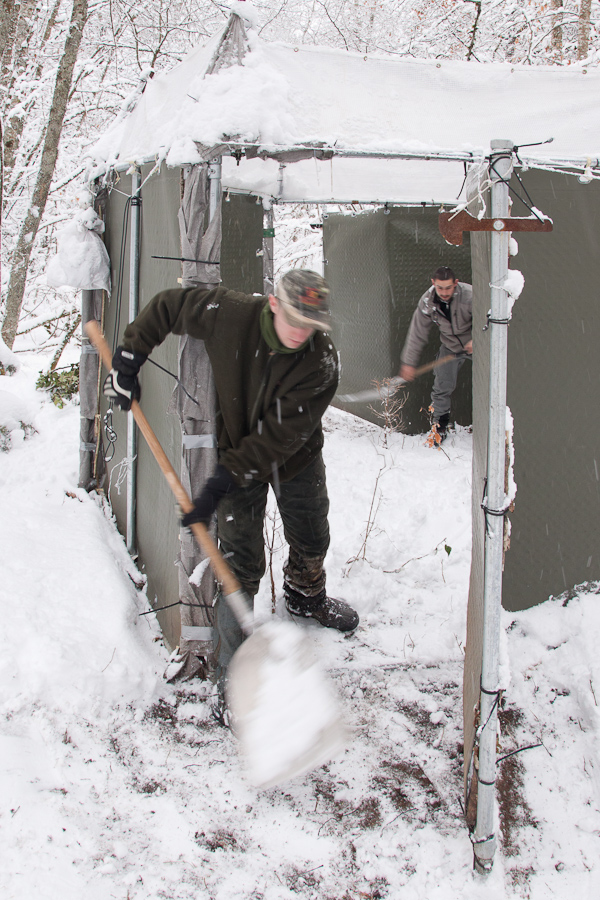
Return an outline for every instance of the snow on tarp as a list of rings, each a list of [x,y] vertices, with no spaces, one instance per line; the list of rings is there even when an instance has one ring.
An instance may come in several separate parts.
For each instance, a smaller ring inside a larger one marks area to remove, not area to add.
[[[80,290],[102,289],[110,293],[110,263],[107,250],[99,235],[104,232],[105,226],[92,207],[77,212],[71,221],[60,230],[57,239],[58,253],[50,259],[46,271],[46,279],[49,286],[56,288],[66,286]]]
[[[417,159],[401,160],[379,159],[360,160],[339,158],[323,161],[312,159],[299,161],[285,167],[279,194],[279,163],[274,160],[243,160],[238,167],[233,157],[223,157],[222,178],[224,188],[246,190],[262,195],[278,197],[284,201],[297,201],[363,203],[376,202],[429,203],[440,202],[453,203],[459,196],[464,180],[463,162],[437,161],[431,165]]]
[[[590,113],[600,102],[600,71],[589,66],[550,67],[438,60],[392,59],[325,48],[266,43],[253,30],[248,31],[249,48],[241,65],[220,68],[215,74],[204,75],[219,45],[220,34],[187,55],[181,63],[150,81],[131,115],[118,121],[92,150],[99,171],[110,165],[165,159],[170,166],[200,161],[196,143],[208,146],[230,141],[272,150],[302,147],[330,147],[347,152],[378,152],[421,154],[486,154],[492,139],[509,138],[522,147],[521,158],[534,164],[571,161],[582,166],[600,155],[600,121]],[[314,198],[318,188],[327,199],[339,195],[336,188],[317,184],[328,177],[323,163],[311,160],[289,191],[291,199]],[[374,165],[347,161],[356,193],[360,195],[362,174]],[[388,200],[405,199],[406,179],[399,184],[388,184]],[[248,164],[244,159],[235,172],[239,183]],[[522,145],[554,138],[551,144],[527,148]],[[428,165],[429,179],[437,179],[438,168]],[[439,194],[438,188],[431,186],[428,193]]]

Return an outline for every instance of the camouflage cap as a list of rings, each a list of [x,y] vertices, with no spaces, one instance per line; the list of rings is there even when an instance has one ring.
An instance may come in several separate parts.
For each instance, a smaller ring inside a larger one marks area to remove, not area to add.
[[[329,286],[322,276],[312,270],[300,269],[295,269],[288,272],[282,277],[277,286],[277,298],[281,305],[282,310],[289,324],[301,328],[312,328],[322,331],[328,331],[332,328],[328,303],[330,291]]]

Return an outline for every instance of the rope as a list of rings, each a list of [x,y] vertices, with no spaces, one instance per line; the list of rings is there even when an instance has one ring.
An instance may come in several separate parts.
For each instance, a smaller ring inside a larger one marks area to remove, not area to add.
[[[483,725],[480,725],[476,734],[478,743],[482,733],[486,729],[495,710],[498,705],[502,691],[499,689],[495,691],[488,691],[481,686],[480,688],[482,692],[490,696],[495,696],[495,699],[490,710],[488,717]]]
[[[504,184],[508,187],[510,193],[520,201],[538,221],[542,222],[544,221],[534,208],[533,202],[526,189],[519,174],[513,169],[513,173],[518,181],[526,196],[530,203],[527,203],[511,185],[509,181],[500,174],[495,167],[495,162],[500,159],[512,158],[512,151],[494,157],[494,161],[490,158],[490,170],[494,172],[500,182]]]
[[[113,409],[111,404],[108,409],[103,418],[104,429],[107,442],[107,446],[106,453],[103,460],[108,463],[113,459],[115,452],[118,435],[112,424],[112,417]]]
[[[510,502],[504,507],[500,509],[494,509],[488,506],[487,505],[486,500],[487,484],[488,480],[486,475],[484,481],[482,499],[480,506],[486,516],[489,515],[499,517],[505,516],[510,510],[511,503]],[[487,518],[486,520],[486,531],[487,529]]]
[[[116,309],[112,346],[113,354],[116,349],[118,335],[120,332],[120,322],[124,272],[124,263],[127,238],[127,233],[129,225],[129,214],[132,198],[128,196],[125,204],[123,216],[123,224],[122,228],[118,270],[117,288],[115,293]]]
[[[467,160],[463,161],[464,176],[462,184],[460,189],[457,195],[456,200],[460,198],[466,183],[468,175]],[[473,160],[473,152],[470,153],[471,159],[471,163]]]
[[[491,311],[488,311],[486,318],[486,325],[482,329],[483,332],[488,331],[490,324],[510,325],[510,318],[506,318],[502,319],[492,318]]]
[[[153,608],[137,615],[144,616],[178,606],[184,606],[192,608],[197,608],[212,609],[212,606],[208,604],[201,604],[187,603],[183,601],[178,601],[161,607]]]
[[[515,750],[497,759],[496,764],[498,764],[503,761],[517,754],[525,751],[530,749],[534,749],[543,746],[542,742],[534,744],[525,746]]]
[[[184,261],[188,262],[204,264],[213,265],[219,265],[221,260],[206,260],[187,258],[179,257],[165,256],[151,255],[150,259],[160,259],[176,261],[184,262]]]
[[[482,503],[481,507],[485,514],[487,514],[498,517],[503,517],[509,512],[510,508],[510,504],[500,509],[493,509]]]
[[[177,375],[176,375],[166,368],[159,364],[155,361],[149,358],[147,361],[153,365],[173,378],[174,378],[178,385],[181,389],[192,402],[199,406],[200,406],[199,401],[190,394],[185,387]]]
[[[471,840],[474,845],[479,845],[495,839],[495,835],[496,834],[492,833],[484,837],[476,839],[472,833]]]

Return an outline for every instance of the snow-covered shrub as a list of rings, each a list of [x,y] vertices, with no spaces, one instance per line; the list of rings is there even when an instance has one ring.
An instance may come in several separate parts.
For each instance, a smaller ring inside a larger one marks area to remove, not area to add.
[[[41,372],[36,383],[36,387],[40,390],[45,390],[49,392],[52,400],[55,405],[62,409],[68,401],[72,400],[78,393],[79,389],[79,363],[74,363],[69,366],[51,370],[46,373]]]

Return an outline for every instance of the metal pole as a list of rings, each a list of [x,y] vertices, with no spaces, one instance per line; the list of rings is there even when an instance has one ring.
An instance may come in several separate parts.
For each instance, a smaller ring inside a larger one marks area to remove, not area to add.
[[[220,207],[222,199],[222,193],[221,172],[222,170],[221,157],[217,157],[209,163],[208,171],[209,185],[209,222],[215,213]]]
[[[263,260],[263,293],[267,296],[274,293],[274,218],[273,205],[271,199],[263,199],[264,214],[263,219],[263,240],[262,244]]]
[[[278,187],[277,200],[279,201],[283,199],[283,193],[284,187],[283,183],[284,179],[284,172],[286,165],[280,162],[278,173]]]
[[[509,232],[491,232],[491,284],[489,409],[486,493],[484,503],[486,525],[484,575],[482,672],[481,677],[480,722],[477,734],[479,749],[478,785],[476,826],[473,837],[475,870],[483,874],[491,872],[497,840],[494,831],[497,723],[499,692],[499,652],[504,533],[505,479],[505,445],[508,300],[506,291],[503,287],[508,271]],[[512,141],[496,140],[491,142],[490,166],[492,217],[506,217],[509,213],[509,194],[508,183],[512,170]]]
[[[130,263],[129,298],[128,321],[132,322],[137,316],[139,309],[139,277],[141,201],[140,193],[141,185],[141,172],[137,167],[132,174],[131,197]],[[129,412],[127,418],[127,458],[129,462],[128,466],[126,503],[127,507],[126,544],[129,553],[135,557],[137,550],[136,542],[137,456],[137,428],[133,415]]]

